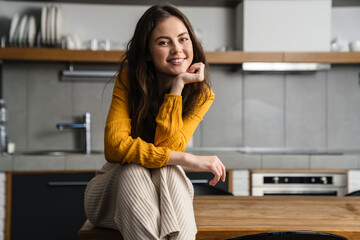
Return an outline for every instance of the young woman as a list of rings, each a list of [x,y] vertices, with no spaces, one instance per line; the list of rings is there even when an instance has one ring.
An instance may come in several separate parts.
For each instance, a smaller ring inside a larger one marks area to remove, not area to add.
[[[220,180],[225,181],[225,167],[216,156],[199,156],[183,152],[198,125],[214,100],[214,94],[210,88],[204,51],[199,43],[187,18],[172,5],[164,4],[151,7],[146,11],[137,24],[134,35],[128,45],[125,57],[122,61],[114,88],[112,101],[108,115],[105,130],[105,157],[107,162],[94,179],[90,181],[85,193],[85,210],[88,218],[95,226],[118,229],[125,239],[143,240],[152,239],[194,239],[197,232],[192,202],[194,192],[192,184],[186,176],[181,166],[196,171],[210,171],[215,175],[209,184],[214,185]]]

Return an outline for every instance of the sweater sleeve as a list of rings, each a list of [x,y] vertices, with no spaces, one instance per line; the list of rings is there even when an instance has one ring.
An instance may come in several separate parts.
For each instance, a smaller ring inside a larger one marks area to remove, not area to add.
[[[106,123],[104,140],[105,156],[106,160],[110,162],[129,163],[136,163],[148,168],[158,168],[167,165],[171,151],[168,147],[160,146],[155,146],[154,144],[145,142],[140,138],[133,139],[131,136],[131,120],[129,115],[127,97],[126,98],[127,92],[124,86],[116,78],[113,92],[113,96]],[[126,77],[127,72],[123,71],[120,78]]]
[[[164,101],[160,109],[156,119],[157,125],[155,135],[155,141],[154,139],[155,146],[160,146],[167,147],[174,151],[185,151],[186,146],[196,129],[198,125],[203,118],[206,113],[214,100],[215,96],[211,89],[209,89],[210,93],[210,98],[205,101],[205,99],[200,99],[199,103],[191,113],[183,119],[182,116],[182,96],[178,95],[166,94]]]

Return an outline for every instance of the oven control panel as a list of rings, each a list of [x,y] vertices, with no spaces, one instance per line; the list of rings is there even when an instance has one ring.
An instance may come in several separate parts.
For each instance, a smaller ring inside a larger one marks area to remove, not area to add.
[[[330,195],[341,196],[346,194],[347,184],[347,173],[315,172],[253,172],[251,175],[251,195],[255,196],[274,195]]]
[[[303,177],[299,176],[295,177],[289,176],[264,176],[263,179],[264,184],[332,184],[333,182],[333,177],[331,176],[319,176]]]

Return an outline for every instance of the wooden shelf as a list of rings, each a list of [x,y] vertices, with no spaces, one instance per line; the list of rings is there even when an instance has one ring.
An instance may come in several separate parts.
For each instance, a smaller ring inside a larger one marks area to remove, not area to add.
[[[244,62],[304,62],[342,64],[360,64],[360,52],[254,52],[232,51],[227,52],[206,52],[208,63],[213,64],[241,64]],[[80,50],[67,50],[52,48],[0,48],[0,60],[7,61],[41,61],[74,62],[86,62],[109,63],[118,63],[123,55],[125,51],[102,51]]]
[[[360,63],[360,52],[285,52],[284,55],[284,62],[310,62],[323,63],[344,64],[353,64]]]

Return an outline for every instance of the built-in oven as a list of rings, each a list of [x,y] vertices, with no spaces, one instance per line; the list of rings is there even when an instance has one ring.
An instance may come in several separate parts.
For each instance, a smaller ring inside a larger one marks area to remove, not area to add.
[[[346,172],[326,171],[310,171],[312,172],[304,171],[279,171],[258,171],[260,170],[251,172],[251,195],[254,196],[277,195],[311,195],[334,196],[344,196],[347,192],[347,176]]]

